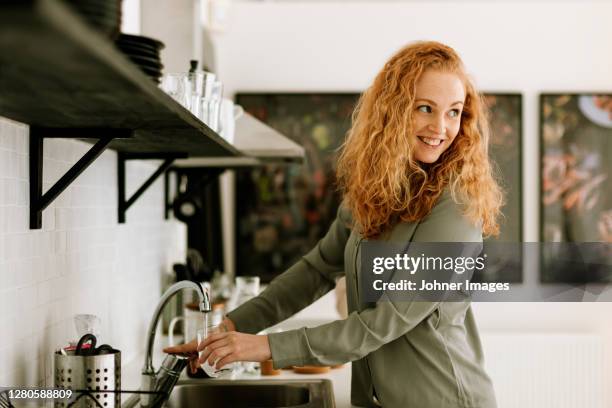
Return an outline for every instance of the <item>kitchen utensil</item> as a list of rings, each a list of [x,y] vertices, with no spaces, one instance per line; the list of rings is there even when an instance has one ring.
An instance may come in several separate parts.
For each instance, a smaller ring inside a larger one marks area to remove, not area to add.
[[[114,348],[107,344],[105,344],[96,348],[94,354],[96,355],[111,354],[117,351]]]
[[[111,407],[120,407],[121,394],[103,391],[121,390],[121,352],[111,348],[112,352],[104,346],[100,346],[106,351],[97,355],[80,355],[85,351],[83,347],[79,348],[79,353],[64,355],[60,352],[54,353],[54,388],[70,388],[74,390],[88,390],[92,394],[80,398],[76,403],[69,405],[76,408]],[[57,400],[54,407],[64,407],[68,406],[67,402]],[[91,337],[81,338],[81,345],[88,345],[87,341],[92,341]]]
[[[76,347],[75,356],[87,356],[95,354],[95,348],[97,339],[93,334],[87,333],[81,337]],[[90,347],[84,349],[83,346],[88,340],[90,343]]]

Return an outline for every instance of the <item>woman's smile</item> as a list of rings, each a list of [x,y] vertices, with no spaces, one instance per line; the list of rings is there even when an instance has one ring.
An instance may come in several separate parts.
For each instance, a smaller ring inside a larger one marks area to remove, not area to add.
[[[441,146],[443,144],[443,140],[441,139],[427,137],[421,136],[417,136],[419,140],[426,144],[427,145],[431,148],[434,149]]]

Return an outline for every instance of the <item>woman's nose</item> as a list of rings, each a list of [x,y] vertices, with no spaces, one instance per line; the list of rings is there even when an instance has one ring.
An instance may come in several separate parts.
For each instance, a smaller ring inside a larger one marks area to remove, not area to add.
[[[429,125],[430,131],[440,135],[444,135],[446,132],[446,127],[444,119],[441,117],[437,117],[432,119],[431,123]]]

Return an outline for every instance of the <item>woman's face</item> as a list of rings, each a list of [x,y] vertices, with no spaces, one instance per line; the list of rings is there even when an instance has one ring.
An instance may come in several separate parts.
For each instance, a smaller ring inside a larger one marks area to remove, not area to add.
[[[455,74],[432,70],[426,70],[416,83],[416,92],[415,109],[413,113],[414,137],[414,158],[423,163],[435,163],[440,156],[452,143],[459,131],[461,122],[461,115],[465,98],[465,90],[462,80]]]

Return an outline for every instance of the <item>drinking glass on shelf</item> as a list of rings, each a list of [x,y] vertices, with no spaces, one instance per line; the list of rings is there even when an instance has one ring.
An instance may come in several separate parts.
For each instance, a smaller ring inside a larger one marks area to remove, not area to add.
[[[211,99],[200,98],[199,103],[199,112],[196,116],[206,124],[210,128],[217,133],[219,130],[219,102]]]
[[[220,132],[220,110],[223,91],[223,84],[219,81],[215,81],[210,84],[202,98],[200,98],[201,114],[200,119],[207,124],[210,128],[216,132]]]
[[[199,117],[199,100],[202,96],[204,88],[204,81],[205,77],[203,72],[189,72],[188,75],[188,83],[190,102],[190,110],[195,116]]]
[[[161,84],[161,89],[182,105],[188,109],[190,108],[191,96],[187,74],[185,73],[167,73],[163,78]]]

